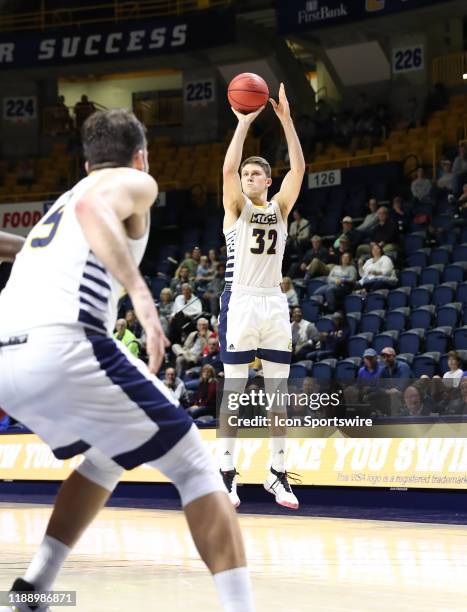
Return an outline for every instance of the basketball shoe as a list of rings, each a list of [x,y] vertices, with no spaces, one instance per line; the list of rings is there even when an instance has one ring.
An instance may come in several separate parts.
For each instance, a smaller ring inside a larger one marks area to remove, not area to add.
[[[38,605],[34,605],[30,606],[25,603],[15,603],[14,605],[6,606],[0,606],[0,612],[51,612],[50,607],[42,607]],[[10,589],[10,593],[34,593],[35,589],[33,585],[21,578],[17,578],[14,582],[12,588]]]
[[[236,477],[239,473],[235,469],[226,471],[220,470],[224,483],[228,493],[229,498],[235,509],[240,505],[240,500],[237,493],[237,488]]]
[[[296,475],[286,472],[278,472],[271,467],[267,478],[264,484],[264,489],[274,495],[277,503],[282,506],[293,509],[299,509],[299,503],[297,498],[292,491],[288,478],[289,477],[296,482],[300,482]]]

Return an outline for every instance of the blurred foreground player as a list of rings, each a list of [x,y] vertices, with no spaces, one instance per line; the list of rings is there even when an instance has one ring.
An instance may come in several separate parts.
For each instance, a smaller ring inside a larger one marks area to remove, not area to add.
[[[0,232],[0,265],[3,261],[8,262],[13,262],[16,256],[22,248],[26,240],[23,237],[1,231]]]
[[[283,179],[279,192],[268,202],[267,191],[272,182],[270,164],[262,157],[249,157],[241,163],[243,146],[250,126],[263,108],[245,115],[232,108],[238,119],[238,124],[226,154],[223,169],[224,232],[227,246],[226,283],[220,302],[219,333],[225,376],[224,396],[221,408],[220,426],[221,436],[221,472],[232,503],[237,507],[240,502],[236,489],[236,471],[233,459],[237,431],[228,425],[227,392],[242,392],[248,377],[248,364],[256,355],[261,359],[267,392],[274,393],[281,388],[286,392],[286,385],[289,375],[292,345],[290,320],[287,299],[281,290],[282,264],[287,235],[287,218],[299,195],[305,170],[305,164],[300,143],[295,130],[283,84],[279,90],[279,104],[270,98],[271,104],[282,125],[287,143],[290,161],[290,170]],[[278,504],[294,509],[298,508],[298,501],[289,484],[285,464],[285,428],[270,429],[271,459],[269,473],[264,484],[266,490],[274,494]],[[284,413],[286,406],[275,405],[273,412]]]
[[[34,227],[14,265],[9,282],[0,297],[0,406],[47,442],[58,459],[67,459],[81,452],[85,459],[61,486],[44,539],[23,578],[16,579],[11,591],[51,591],[56,577],[74,544],[104,505],[124,471],[146,463],[162,471],[177,486],[194,542],[212,574],[225,612],[253,611],[253,607],[240,529],[220,477],[202,443],[197,428],[154,374],[158,369],[168,342],[162,331],[153,299],[138,269],[147,241],[149,230],[149,210],[157,195],[157,184],[148,173],[147,147],[144,128],[131,112],[114,110],[94,113],[83,126],[83,143],[88,176],[59,198],[45,217]],[[149,369],[111,338],[122,287],[126,288],[146,334]],[[19,605],[1,610],[31,610]]]

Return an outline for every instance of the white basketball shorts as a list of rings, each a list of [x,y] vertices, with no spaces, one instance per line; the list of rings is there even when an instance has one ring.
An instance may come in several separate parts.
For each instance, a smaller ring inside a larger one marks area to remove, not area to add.
[[[291,327],[287,297],[278,289],[266,289],[236,286],[232,291],[224,291],[220,298],[219,335],[222,361],[227,364],[243,364],[250,363],[256,355],[261,359],[278,363],[289,364],[291,359],[292,342],[291,335]]]

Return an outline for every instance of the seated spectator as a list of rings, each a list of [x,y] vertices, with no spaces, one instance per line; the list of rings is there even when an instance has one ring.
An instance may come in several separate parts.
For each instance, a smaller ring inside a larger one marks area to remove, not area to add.
[[[209,260],[207,256],[201,256],[199,264],[197,268],[195,279],[195,286],[196,290],[205,290],[209,281],[215,276],[209,264]]]
[[[213,249],[209,249],[208,254],[209,263],[209,267],[213,274],[214,274],[220,262],[216,249],[212,248]]]
[[[422,113],[418,101],[414,96],[408,99],[406,110],[404,115],[402,124],[402,128],[409,129],[413,129],[421,126]]]
[[[377,214],[378,204],[376,198],[369,198],[368,205],[369,213],[365,216],[363,221],[360,225],[355,228],[358,233],[362,235],[368,235],[371,230],[375,227],[378,222]]]
[[[187,401],[187,394],[185,385],[183,381],[176,376],[175,368],[170,367],[165,370],[165,376],[163,380],[163,384],[171,391],[176,400],[183,404]]]
[[[404,211],[402,198],[400,196],[396,196],[393,200],[392,208],[390,212],[390,218],[393,222],[397,230],[401,236],[409,231],[410,225],[410,215]]]
[[[344,316],[341,313],[337,312],[333,314],[332,319],[334,329],[329,332],[320,332],[319,339],[319,347],[315,350],[307,354],[306,359],[317,361],[330,357],[340,358],[345,356],[347,349],[347,341],[349,334],[348,326],[346,325]]]
[[[290,224],[288,232],[287,245],[291,252],[299,254],[304,251],[309,240],[310,234],[310,224],[308,220],[302,217],[300,210],[294,209],[292,214],[293,220]]]
[[[311,248],[306,251],[303,260],[300,264],[291,266],[289,275],[293,278],[302,277],[306,275],[308,278],[312,278],[316,276],[324,276],[328,274],[329,270],[332,266],[328,266],[329,262],[329,257],[328,250],[322,246],[322,240],[320,236],[314,235],[311,239]]]
[[[136,337],[127,327],[127,323],[125,319],[118,319],[116,323],[116,330],[113,337],[124,345],[135,357],[139,357],[140,350],[140,346],[138,341]]]
[[[195,419],[207,415],[216,418],[216,399],[217,383],[214,368],[210,365],[204,365],[201,370],[200,381],[199,386],[193,398],[193,405],[188,410],[189,414]]]
[[[327,284],[317,289],[314,294],[324,296],[324,304],[330,312],[335,312],[337,305],[346,295],[350,293],[357,279],[357,271],[352,261],[351,253],[343,253],[341,257],[340,265],[334,266],[327,277]]]
[[[176,297],[174,303],[173,314],[169,324],[170,336],[171,342],[180,342],[182,327],[190,323],[200,315],[202,311],[202,305],[200,300],[197,296],[193,295],[191,286],[187,283],[182,284],[182,294]]]
[[[178,343],[172,344],[172,350],[176,357],[176,365],[175,367],[177,376],[181,376],[183,372],[187,367],[191,367],[200,363],[202,358],[204,349],[208,345],[209,329],[207,320],[203,317],[198,319],[197,324],[197,329],[189,334],[184,342],[183,347]]]
[[[291,277],[283,277],[281,285],[282,291],[286,296],[289,307],[298,306],[299,303],[297,294],[290,278]]]
[[[448,355],[448,365],[449,369],[443,376],[443,381],[447,385],[454,388],[458,387],[463,376],[462,362],[460,357],[456,351],[449,351],[447,357]]]
[[[174,296],[179,296],[182,292],[182,284],[189,284],[193,291],[193,284],[190,278],[189,267],[181,265],[177,270],[174,277],[171,281],[170,286],[171,291]]]
[[[223,364],[220,358],[220,350],[219,341],[217,337],[209,337],[207,343],[208,353],[202,357],[201,362],[201,366],[208,365],[212,366],[217,376],[218,374],[223,371]]]
[[[411,192],[414,199],[419,201],[429,200],[432,187],[432,183],[429,179],[425,177],[425,173],[423,167],[418,167],[416,173],[416,177],[411,183]]]
[[[166,336],[168,336],[169,332],[169,325],[171,318],[173,314],[174,307],[174,303],[171,288],[166,287],[161,290],[160,295],[160,300],[158,306],[159,314],[161,322],[162,327]]]
[[[133,333],[138,340],[142,333],[142,327],[139,322],[136,316],[134,309],[130,308],[125,313],[125,318],[127,326],[127,329]]]
[[[454,191],[455,195],[459,195],[461,192],[462,186],[467,180],[467,148],[465,144],[460,144],[458,150],[458,155],[455,159],[453,164],[452,171],[454,175]]]
[[[381,352],[381,356],[384,364],[380,374],[380,379],[386,381],[384,388],[390,392],[396,393],[402,391],[408,383],[412,373],[408,364],[402,361],[396,360],[396,350],[392,347],[384,347]]]
[[[441,161],[441,173],[436,183],[437,186],[441,191],[449,193],[453,193],[455,189],[454,178],[454,174],[452,171],[452,164],[450,160],[446,159]]]
[[[431,412],[430,408],[423,403],[421,393],[418,387],[414,385],[408,385],[403,393],[403,400],[404,404],[401,412],[401,416],[415,417],[418,416],[429,416]]]
[[[369,348],[364,351],[363,356],[363,365],[359,368],[358,375],[358,379],[361,381],[367,381],[377,379],[379,379],[382,371],[382,366],[378,363],[376,350]]]
[[[295,362],[302,359],[306,359],[306,355],[313,349],[315,343],[319,338],[319,332],[314,324],[304,319],[302,310],[299,305],[292,309],[292,321],[291,325],[292,341],[292,361]]]
[[[201,255],[200,248],[196,246],[193,249],[190,256],[185,258],[181,263],[179,267],[187,267],[189,271],[189,275],[190,279],[195,278],[197,270],[200,263]]]
[[[372,257],[363,263],[363,259],[359,259],[359,272],[361,277],[359,284],[368,291],[394,287],[397,283],[397,278],[393,262],[387,255],[384,255],[381,246],[377,243],[372,243],[371,248],[371,253]]]
[[[354,249],[358,243],[360,239],[360,235],[353,227],[353,219],[349,216],[345,216],[342,220],[342,233],[335,241],[333,245],[334,249],[339,249],[340,240],[345,237],[349,240],[350,248]]]
[[[328,251],[329,264],[328,265],[329,270],[331,270],[333,265],[340,264],[341,256],[345,253],[349,253],[353,258],[353,250],[350,243],[349,239],[346,235],[342,235],[340,239],[338,248],[336,251],[332,245]]]
[[[216,316],[219,314],[219,302],[220,296],[224,289],[225,283],[225,263],[219,262],[212,279],[207,283],[206,290],[202,296],[203,303],[205,304],[206,310]]]
[[[380,206],[377,211],[377,215],[378,221],[376,225],[370,233],[370,242],[375,242],[383,244],[383,250],[385,253],[398,250],[398,246],[399,238],[395,224],[389,217],[389,212],[386,206]],[[371,249],[369,244],[362,244],[358,246],[356,253],[359,258],[362,255],[370,253]]]
[[[445,414],[450,415],[462,416],[463,415],[467,416],[467,376],[463,376],[459,383],[458,390],[459,392],[459,396],[450,401],[445,410]]]
[[[80,130],[86,119],[91,115],[97,110],[94,103],[90,101],[86,95],[82,95],[80,101],[74,105],[74,109],[76,128]]]

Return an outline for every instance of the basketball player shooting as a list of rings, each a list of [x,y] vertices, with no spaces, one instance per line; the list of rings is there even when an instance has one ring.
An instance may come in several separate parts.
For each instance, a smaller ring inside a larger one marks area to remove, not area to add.
[[[242,540],[237,519],[220,476],[190,417],[181,408],[154,374],[158,370],[168,342],[163,333],[152,296],[138,269],[148,239],[150,209],[158,194],[157,184],[149,174],[145,129],[132,113],[123,110],[95,112],[83,125],[83,145],[88,176],[62,195],[29,235],[14,264],[9,282],[0,297],[0,406],[47,442],[59,460],[83,454],[85,459],[60,488],[44,539],[22,578],[16,578],[11,591],[42,594],[50,591],[73,546],[106,502],[125,471],[145,463],[163,472],[177,487],[192,536],[200,554],[213,576],[224,612],[254,612]],[[112,337],[121,289],[125,286],[148,339],[149,368]],[[11,607],[1,607],[2,611],[48,610],[47,606],[18,603]],[[13,250],[4,238],[4,251],[13,259]]]
[[[278,103],[270,98],[270,103],[284,130],[290,159],[290,169],[283,180],[279,192],[268,201],[267,194],[272,181],[270,164],[262,157],[249,157],[241,163],[243,146],[250,126],[265,106],[245,115],[231,108],[239,121],[226,155],[223,168],[224,232],[227,246],[226,285],[220,301],[219,334],[226,383],[224,389],[242,392],[248,377],[248,365],[256,355],[261,359],[267,392],[273,392],[289,378],[291,354],[291,329],[287,299],[280,289],[282,262],[287,234],[287,218],[299,195],[305,170],[305,164],[300,143],[294,127],[284,86],[280,84]],[[263,486],[275,496],[277,504],[298,509],[298,501],[290,486],[285,465],[286,437],[284,429],[271,431],[271,447],[270,470]],[[222,438],[221,473],[232,503],[236,508],[240,503],[236,488],[236,471],[233,459],[237,432],[227,425],[228,413],[221,407],[220,426]],[[274,409],[281,413],[286,406],[278,406]]]

